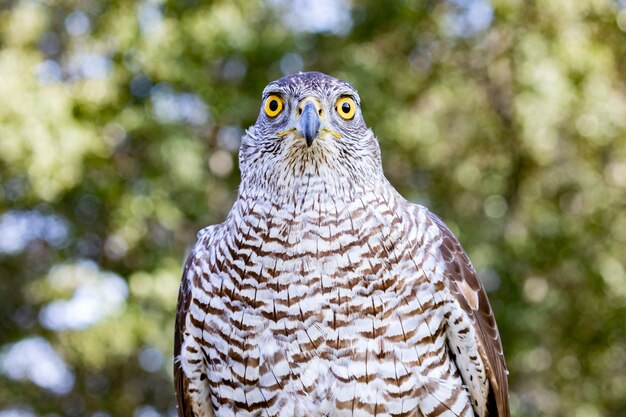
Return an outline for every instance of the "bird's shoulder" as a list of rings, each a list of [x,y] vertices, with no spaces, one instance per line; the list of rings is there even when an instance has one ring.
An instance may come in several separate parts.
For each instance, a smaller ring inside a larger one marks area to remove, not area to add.
[[[404,205],[409,216],[422,232],[422,239],[428,244],[433,253],[445,266],[443,272],[445,284],[452,290],[459,291],[463,299],[463,305],[475,310],[479,307],[478,293],[484,290],[481,282],[468,256],[459,241],[442,219],[423,205],[409,202],[405,200]]]
[[[197,281],[202,274],[201,271],[211,260],[209,253],[212,247],[216,245],[223,236],[223,231],[224,223],[207,226],[196,233],[196,240],[192,248],[187,257],[183,270],[181,281],[179,297],[179,314],[185,314],[188,310],[191,299],[192,289],[199,284]]]
[[[220,230],[224,223],[220,223],[218,224],[209,225],[198,231],[196,236],[197,242],[200,242],[204,240],[202,239],[210,238]]]
[[[495,318],[484,288],[467,254],[458,240],[441,218],[422,205],[406,202],[408,211],[414,216],[414,220],[425,233],[440,264],[444,266],[443,271],[443,283],[464,314],[470,321],[475,333],[477,347],[487,372],[490,385],[490,397],[487,403],[487,415],[503,417],[509,416],[507,370],[500,337]]]
[[[180,284],[176,316],[174,342],[174,377],[177,405],[177,409],[179,417],[194,417],[193,406],[194,401],[191,396],[189,391],[190,381],[183,370],[182,361],[182,348],[187,336],[187,320],[193,296],[193,287],[199,284],[196,281],[199,277],[200,260],[205,257],[207,249],[215,240],[219,234],[222,224],[217,224],[208,226],[200,230],[197,234],[195,243],[185,262]]]

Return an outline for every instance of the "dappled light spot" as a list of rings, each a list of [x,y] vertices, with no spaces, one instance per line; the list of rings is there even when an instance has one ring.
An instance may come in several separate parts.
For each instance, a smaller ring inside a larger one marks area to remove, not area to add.
[[[603,414],[599,411],[597,407],[592,404],[588,403],[586,404],[582,404],[577,406],[575,414],[575,417],[601,417]]]
[[[30,407],[25,406],[23,407],[14,407],[5,409],[0,411],[0,417],[34,417],[38,416],[31,410],[30,411]]]
[[[67,68],[67,71],[70,77],[74,79],[102,79],[108,76],[112,68],[112,61],[107,57],[98,53],[78,53],[70,57]]]
[[[113,259],[119,259],[123,257],[126,253],[128,249],[128,245],[126,241],[123,236],[116,234],[112,234],[106,239],[104,247],[105,252],[107,256]]]
[[[74,374],[61,357],[46,340],[40,337],[34,337],[25,339],[10,345],[5,346],[0,354],[0,369],[4,375],[14,380],[29,380],[41,387],[59,395],[68,393],[73,387],[75,380]]]
[[[0,217],[0,253],[11,254],[16,254],[22,251],[32,242],[37,240],[41,240],[55,247],[62,247],[68,238],[69,231],[66,221],[57,215],[45,214],[35,211],[25,211],[13,210],[7,212]]]
[[[534,303],[538,303],[544,300],[548,292],[549,288],[547,281],[545,279],[538,277],[530,277],[525,281],[524,286],[524,295],[526,299]]]
[[[292,30],[317,33],[322,32],[327,32],[339,35],[344,35],[348,33],[352,26],[351,10],[350,5],[346,0],[341,0],[337,1],[333,0],[297,0],[293,1],[289,0],[266,0],[282,17],[283,23]]]
[[[476,188],[481,178],[481,173],[479,167],[474,163],[470,161],[464,161],[456,167],[455,172],[455,177],[460,184],[466,189],[470,190]]]
[[[580,374],[581,368],[579,360],[575,356],[569,355],[560,358],[557,365],[557,369],[560,374],[564,377],[568,379],[578,378]]]
[[[187,122],[196,125],[202,125],[209,122],[209,111],[208,107],[198,95],[190,93],[177,93],[169,86],[165,84],[159,84],[151,89],[151,98],[153,105],[153,112],[156,119],[162,123],[168,123]]]
[[[126,282],[117,275],[110,272],[101,271],[96,264],[90,261],[81,261],[76,264],[57,265],[51,270],[47,279],[54,288],[66,291],[72,291],[72,297],[68,300],[55,300],[44,306],[40,312],[39,319],[42,325],[47,328],[56,331],[68,329],[77,330],[84,329],[97,323],[117,313],[124,307],[128,291]]]
[[[156,372],[161,369],[164,362],[163,358],[163,354],[158,350],[152,347],[146,347],[140,351],[138,358],[140,366],[147,372]]]
[[[46,60],[37,65],[36,74],[39,81],[43,84],[48,84],[62,81],[63,72],[60,66],[56,61],[52,60]]]
[[[110,148],[114,148],[120,145],[128,136],[126,129],[122,125],[118,123],[113,122],[108,124],[103,127],[103,137],[105,141]]]
[[[302,57],[296,53],[288,53],[281,58],[280,63],[281,72],[285,75],[296,73],[303,70],[304,64]]]
[[[81,11],[75,11],[67,16],[64,23],[67,31],[69,35],[76,37],[84,35],[88,33],[90,29],[90,21],[88,16],[85,12]]]
[[[237,56],[227,57],[222,63],[221,68],[221,77],[226,80],[233,82],[238,82],[242,80],[245,76],[247,71],[247,65],[246,61],[242,58]]]
[[[242,136],[244,135],[244,130],[239,126],[232,125],[228,125],[220,128],[217,134],[217,142],[219,146],[225,150],[230,151],[237,151],[240,145]]]
[[[626,298],[626,271],[623,264],[619,262],[616,258],[609,256],[603,256],[598,262],[597,268],[607,286],[607,290],[610,295]]]
[[[214,151],[209,158],[209,168],[216,176],[223,177],[227,175],[232,171],[233,167],[233,163],[231,154],[227,152],[223,151]]]
[[[547,370],[550,366],[552,361],[552,355],[544,346],[539,346],[527,352],[525,358],[525,364],[527,368],[533,371],[540,372]]]
[[[465,38],[473,37],[479,32],[488,28],[493,19],[493,9],[490,3],[486,0],[452,0],[448,2],[454,6],[453,11],[446,16],[446,29],[454,36]]]
[[[151,33],[159,30],[162,28],[163,16],[159,2],[148,0],[142,0],[138,7],[138,15],[140,27],[142,34],[148,36],[155,33]]]
[[[136,409],[134,413],[133,412],[133,417],[162,417],[162,415],[156,410],[151,406],[147,405],[145,405]]]
[[[499,219],[505,216],[508,206],[506,200],[500,195],[493,195],[484,200],[484,211],[487,216],[493,219]]]

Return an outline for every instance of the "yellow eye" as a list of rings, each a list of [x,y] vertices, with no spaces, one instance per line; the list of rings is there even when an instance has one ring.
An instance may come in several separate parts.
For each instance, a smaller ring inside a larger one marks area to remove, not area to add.
[[[348,120],[353,118],[356,110],[356,105],[353,99],[349,97],[341,97],[336,104],[336,110],[340,116],[344,119]]]
[[[277,116],[281,112],[283,108],[283,101],[278,95],[272,94],[266,99],[265,104],[265,111],[268,116],[273,117]]]

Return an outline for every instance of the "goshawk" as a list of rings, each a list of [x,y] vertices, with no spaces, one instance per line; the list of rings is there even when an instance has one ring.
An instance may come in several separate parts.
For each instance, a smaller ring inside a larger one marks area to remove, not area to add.
[[[498,330],[487,296],[464,250],[445,224],[433,213],[402,198],[383,175],[378,141],[362,118],[359,95],[351,84],[314,71],[287,76],[270,83],[264,90],[259,118],[243,137],[239,154],[241,181],[237,199],[225,222],[202,229],[187,261],[181,283],[176,324],[174,373],[179,416],[509,416],[507,372]]]

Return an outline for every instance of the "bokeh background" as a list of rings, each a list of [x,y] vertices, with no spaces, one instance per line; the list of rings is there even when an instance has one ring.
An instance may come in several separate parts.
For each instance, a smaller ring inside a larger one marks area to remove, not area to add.
[[[175,416],[171,371],[174,315],[182,263],[198,229],[223,220],[235,198],[238,181],[237,152],[243,130],[256,120],[263,86],[286,73],[316,69],[353,82],[361,93],[365,119],[379,136],[387,176],[402,194],[440,214],[462,241],[487,288],[500,328],[510,371],[511,400],[513,416],[619,417],[626,412],[626,0],[448,0],[444,1],[252,0],[248,1],[148,0],[135,1],[2,0],[0,12],[0,417],[67,416]]]

